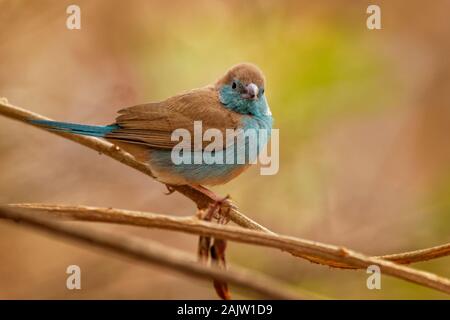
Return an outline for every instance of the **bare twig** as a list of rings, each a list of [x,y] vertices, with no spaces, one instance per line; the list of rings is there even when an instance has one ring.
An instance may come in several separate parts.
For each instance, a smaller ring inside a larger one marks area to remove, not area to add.
[[[38,211],[44,211],[60,218],[68,218],[83,221],[91,221],[122,224],[156,228],[178,231],[202,235],[202,222],[207,230],[206,234],[210,236],[219,236],[214,233],[215,229],[224,229],[215,224],[209,223],[204,223],[200,220],[194,217],[177,217],[146,212],[125,210],[121,209],[105,208],[86,206],[77,206],[34,203],[23,203],[19,204],[10,204],[9,207],[14,207]],[[393,254],[378,256],[373,256],[375,258],[387,260],[395,262],[399,264],[408,264],[426,261],[443,257],[450,256],[450,243],[429,248]],[[340,263],[338,267],[345,268],[358,268],[348,264]],[[298,241],[312,242],[296,237]],[[279,249],[287,251],[285,247]],[[294,252],[300,256],[301,252]],[[234,227],[225,227],[232,229]],[[278,234],[279,238],[283,236]],[[320,244],[318,241],[314,243]]]
[[[306,257],[313,261],[321,261],[327,264],[343,268],[349,268],[353,269],[366,268],[370,265],[378,265],[383,273],[445,292],[450,294],[450,279],[444,278],[431,273],[413,269],[393,262],[400,261],[404,263],[422,261],[444,256],[450,254],[450,244],[418,251],[378,257],[370,257],[346,248],[283,235],[266,233],[233,226],[219,225],[200,220],[193,217],[175,217],[145,212],[93,207],[40,204],[15,204],[9,206],[14,207],[48,212],[59,217],[87,221],[108,222],[172,230],[205,236],[210,236],[245,243],[275,248],[292,253],[299,256]],[[384,260],[387,258],[392,261]]]
[[[450,242],[442,245],[432,247],[424,249],[415,250],[401,253],[380,256],[376,257],[379,258],[395,262],[401,264],[408,264],[436,259],[441,257],[450,256]]]
[[[116,232],[108,232],[95,229],[91,227],[67,225],[63,223],[54,221],[54,219],[43,218],[29,213],[21,212],[16,209],[12,209],[0,208],[0,217],[16,221],[50,233],[86,243],[101,248],[135,259],[169,268],[188,275],[209,280],[213,279],[217,279],[231,283],[241,288],[248,289],[266,298],[281,299],[301,299],[300,295],[286,288],[286,286],[271,278],[260,274],[254,271],[249,271],[242,268],[235,268],[226,271],[213,267],[208,267],[196,262],[194,257],[182,251],[170,248],[149,240],[131,236],[129,234],[121,235]]]

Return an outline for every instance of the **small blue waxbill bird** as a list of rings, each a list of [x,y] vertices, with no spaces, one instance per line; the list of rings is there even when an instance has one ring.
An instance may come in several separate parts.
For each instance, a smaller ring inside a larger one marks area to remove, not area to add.
[[[258,138],[257,154],[264,146],[269,138],[273,119],[265,95],[265,79],[259,68],[252,64],[242,63],[234,66],[213,84],[173,96],[163,101],[133,106],[121,110],[114,124],[103,126],[97,126],[51,121],[33,120],[32,123],[52,130],[103,138],[117,145],[134,156],[138,160],[149,165],[157,179],[167,185],[189,185],[200,191],[208,190],[201,185],[213,185],[224,184],[237,176],[247,168],[252,160],[247,155],[245,163],[221,164],[207,164],[203,160],[201,164],[189,163],[175,164],[171,157],[171,150],[180,142],[171,140],[172,132],[177,129],[186,129],[194,137],[194,121],[201,121],[203,132],[208,129],[218,129],[226,137],[226,129],[241,129],[245,131],[251,129],[266,131],[266,138]],[[218,156],[217,152],[225,155],[229,152],[239,153],[242,148],[236,144],[222,145],[219,149],[207,151],[205,147],[209,142],[203,143],[200,149],[193,148],[190,157],[196,152],[201,152],[203,157]]]

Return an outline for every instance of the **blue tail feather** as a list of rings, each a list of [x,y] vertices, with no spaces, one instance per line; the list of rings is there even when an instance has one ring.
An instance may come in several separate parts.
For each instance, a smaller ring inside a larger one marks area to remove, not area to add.
[[[51,130],[65,132],[82,135],[98,137],[104,137],[105,135],[118,128],[118,125],[115,124],[106,126],[98,126],[77,124],[45,120],[30,120],[31,123],[48,128]]]

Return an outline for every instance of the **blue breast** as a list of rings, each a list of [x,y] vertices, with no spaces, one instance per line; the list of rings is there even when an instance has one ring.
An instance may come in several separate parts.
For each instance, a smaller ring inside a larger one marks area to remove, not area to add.
[[[242,117],[242,125],[243,133],[246,138],[244,143],[236,143],[223,150],[214,152],[200,151],[196,151],[190,152],[189,156],[192,161],[188,164],[184,163],[176,165],[171,158],[171,150],[159,150],[155,149],[151,150],[150,164],[157,169],[180,177],[192,184],[208,184],[207,181],[214,180],[222,180],[227,181],[227,178],[233,175],[238,170],[242,170],[242,167],[254,162],[261,151],[267,143],[270,137],[273,120],[268,108],[265,98],[259,99],[259,103],[264,104],[256,106],[262,111],[254,115],[246,115]],[[199,164],[192,163],[196,154],[206,160]],[[208,159],[217,159],[219,158],[223,159],[223,163],[218,163],[208,164]],[[232,160],[230,164],[227,159]],[[255,136],[256,140],[251,141]]]

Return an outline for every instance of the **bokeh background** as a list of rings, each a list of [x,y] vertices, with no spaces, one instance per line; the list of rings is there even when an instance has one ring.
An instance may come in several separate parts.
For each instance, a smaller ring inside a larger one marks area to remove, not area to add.
[[[211,83],[233,64],[244,61],[254,62],[264,70],[267,78],[267,96],[280,133],[280,172],[273,176],[260,176],[256,166],[225,186],[214,188],[218,193],[231,194],[242,210],[257,221],[281,233],[349,247],[368,254],[378,255],[418,249],[450,241],[450,42],[449,1],[405,1],[209,1],[38,1],[2,0],[0,4],[0,94],[14,104],[59,120],[95,124],[111,123],[118,109],[135,104],[162,99],[181,91]],[[185,216],[194,213],[194,204],[179,195],[164,196],[165,187],[143,175],[104,156],[38,129],[0,117],[0,203],[37,202],[72,204],[125,208]],[[150,267],[4,222],[0,222],[0,299],[143,298],[148,299],[217,298],[211,284],[156,267]],[[313,264],[273,250],[231,243],[228,250],[230,264],[248,267],[278,278],[295,288],[334,298],[392,299],[432,298],[447,299],[446,295],[402,281],[382,276],[382,290],[367,290],[365,271],[338,270]],[[192,253],[196,252],[197,238],[189,235],[158,230],[97,224],[97,227],[142,236]],[[82,291],[66,290],[66,266],[76,264],[82,268]],[[73,2],[81,7],[82,30],[66,29],[66,7]],[[382,30],[367,30],[366,25],[368,4],[379,4],[382,11]],[[450,257],[414,266],[450,277]],[[233,290],[235,298],[253,297]]]

